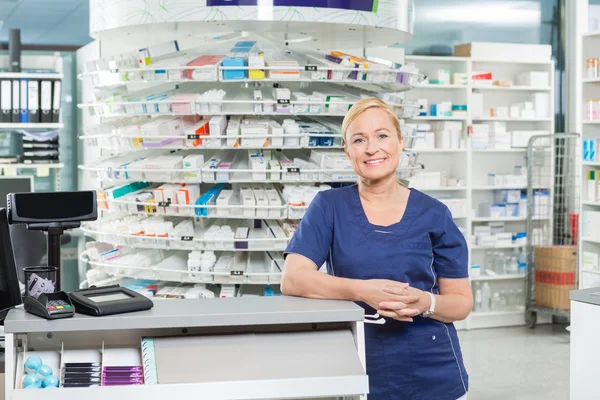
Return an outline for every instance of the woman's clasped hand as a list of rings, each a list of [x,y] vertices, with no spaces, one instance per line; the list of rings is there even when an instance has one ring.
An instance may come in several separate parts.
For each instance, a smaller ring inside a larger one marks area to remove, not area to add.
[[[379,279],[363,280],[362,297],[362,301],[377,311],[380,316],[386,317],[405,322],[412,322],[414,317],[421,314],[429,309],[431,302],[430,296],[426,293],[418,289],[412,287],[407,283],[399,282],[391,280]]]

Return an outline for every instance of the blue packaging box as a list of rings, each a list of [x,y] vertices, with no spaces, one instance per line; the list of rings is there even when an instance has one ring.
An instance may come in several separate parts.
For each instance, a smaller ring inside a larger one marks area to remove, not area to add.
[[[310,147],[314,147],[319,146],[319,137],[309,136],[308,146]]]
[[[319,140],[319,145],[322,146],[333,146],[333,138],[331,137],[320,137]]]
[[[223,70],[223,78],[226,80],[231,80],[246,79],[248,71],[246,70]],[[222,62],[222,66],[226,67],[239,66],[247,66],[246,59],[241,57],[225,57]]]

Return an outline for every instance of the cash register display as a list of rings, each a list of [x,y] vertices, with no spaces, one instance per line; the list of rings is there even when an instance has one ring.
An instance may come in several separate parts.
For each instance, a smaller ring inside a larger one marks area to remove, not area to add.
[[[92,301],[98,303],[119,300],[126,300],[131,298],[132,297],[122,292],[117,293],[102,295],[93,295],[85,296],[88,298]]]

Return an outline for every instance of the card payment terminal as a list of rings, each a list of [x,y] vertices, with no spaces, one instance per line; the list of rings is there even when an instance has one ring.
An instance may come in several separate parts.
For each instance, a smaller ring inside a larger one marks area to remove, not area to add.
[[[147,310],[153,308],[153,302],[144,296],[132,290],[116,285],[102,287],[94,287],[87,289],[77,290],[69,293],[71,300],[76,309],[77,313],[80,313],[95,316],[100,316],[124,313]]]
[[[71,317],[75,314],[75,309],[72,304],[68,295],[64,292],[58,292],[54,293],[41,293],[37,299],[31,296],[25,296],[23,301],[25,310],[30,313],[47,319],[59,319]]]

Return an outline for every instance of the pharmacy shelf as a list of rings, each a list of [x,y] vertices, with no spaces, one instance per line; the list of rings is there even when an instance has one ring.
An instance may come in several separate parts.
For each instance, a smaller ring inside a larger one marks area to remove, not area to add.
[[[468,323],[468,329],[482,329],[498,327],[520,326],[525,325],[525,310],[511,310],[509,311],[471,312]]]
[[[600,207],[600,202],[594,202],[586,201],[582,201],[582,203],[580,204],[587,206],[595,206]]]
[[[418,187],[414,187],[414,189],[424,192],[429,192],[434,191],[438,192],[445,191],[465,191],[469,189],[465,187],[421,187],[423,188]]]
[[[512,244],[508,246],[479,246],[475,245],[469,246],[471,250],[495,250],[510,249],[514,249],[519,248],[527,246],[525,245]]]
[[[64,77],[62,73],[42,72],[38,73],[32,72],[21,72],[17,73],[11,72],[0,72],[0,79],[45,79],[43,80],[52,79],[63,79]]]
[[[523,274],[506,274],[506,275],[484,276],[473,277],[469,278],[474,282],[479,281],[493,281],[514,280],[524,280],[527,276]]]
[[[600,120],[584,120],[583,119],[582,124],[587,125],[600,125]]]
[[[510,118],[490,117],[473,117],[472,121],[491,121],[514,122],[553,122],[553,119],[549,118]]]
[[[16,130],[20,129],[27,130],[32,130],[36,129],[45,130],[60,129],[64,128],[64,123],[0,123],[0,130]]]
[[[415,62],[427,62],[436,64],[449,62],[464,63],[469,62],[470,58],[466,57],[444,56],[426,56],[412,55],[408,55],[404,57],[406,61]]]
[[[408,118],[406,119],[413,121],[467,121],[467,117],[459,117],[429,116],[419,116],[415,117]]]
[[[423,89],[434,89],[432,90],[439,89],[468,89],[468,85],[448,84],[420,84],[422,85],[418,85],[413,88],[414,90]]]
[[[486,222],[519,222],[526,221],[528,217],[504,217],[494,218],[480,217],[476,217],[471,219],[471,221],[475,223]],[[550,217],[533,217],[532,220],[537,221],[549,220],[552,218]]]
[[[600,78],[589,78],[587,79],[583,79],[582,83],[600,83]]]
[[[589,32],[585,33],[582,35],[584,38],[599,37],[600,37],[600,31],[596,31],[592,32]]]
[[[472,58],[471,61],[473,63],[499,64],[504,64],[527,65],[541,65],[549,67],[554,65],[554,61],[543,61],[525,60],[503,59],[492,59],[482,58],[480,59]]]
[[[595,167],[600,167],[600,162],[596,162],[584,161],[583,163],[582,161],[582,166]]]
[[[190,251],[197,250],[203,251],[254,252],[277,251],[284,251],[290,239],[289,237],[281,238],[257,238],[235,239],[225,239],[216,241],[214,238],[194,237],[192,236],[175,238],[171,237],[148,237],[129,234],[110,232],[105,232],[82,226],[81,230],[86,236],[117,246],[125,246],[138,249],[181,250],[186,250]]]
[[[137,266],[117,263],[119,258],[108,261],[95,261],[91,260],[85,251],[80,257],[80,261],[88,264],[96,269],[116,277],[123,277],[127,278],[160,280],[172,282],[187,283],[228,284],[269,285],[280,285],[282,272],[279,266],[274,267],[276,270],[269,271],[269,266],[264,265],[264,271],[258,272],[248,272],[244,270],[222,271],[194,271],[163,268],[152,266]]]
[[[473,90],[488,91],[525,91],[523,92],[532,91],[537,91],[539,92],[550,91],[553,89],[550,87],[546,87],[524,86],[500,86],[488,85],[490,86],[482,85],[475,85],[471,87]]]
[[[470,220],[475,223],[488,222],[518,222],[525,221],[528,219],[525,217],[497,217],[499,218],[493,217],[475,217]]]
[[[581,237],[581,242],[591,243],[600,244],[600,238],[586,237]]]
[[[34,169],[38,170],[43,169],[60,169],[64,168],[64,164],[62,163],[34,164],[27,164],[20,163],[16,164],[0,164],[0,169]]]
[[[98,199],[98,209],[105,212],[135,215],[155,216],[156,215],[166,217],[204,219],[238,219],[246,218],[269,219],[301,219],[308,208],[307,206],[293,206],[283,203],[279,206],[270,206],[262,207],[234,204],[226,206],[208,204],[204,205],[170,204],[159,206],[155,200],[140,202],[132,200],[123,200],[119,199],[111,200]],[[207,215],[196,215],[196,209],[207,210]]]
[[[499,154],[506,153],[526,153],[528,149],[524,148],[511,148],[509,149],[473,149],[472,152],[475,153],[483,153],[487,154],[492,153],[501,153]]]
[[[527,189],[527,185],[518,186],[520,185],[515,185],[511,186],[473,186],[471,189],[475,191],[500,190],[523,190]]]
[[[412,149],[409,151],[413,153],[424,154],[437,154],[452,153],[466,153],[469,151],[466,149]]]
[[[581,272],[586,273],[598,275],[600,275],[600,271],[596,270],[582,269]]]

